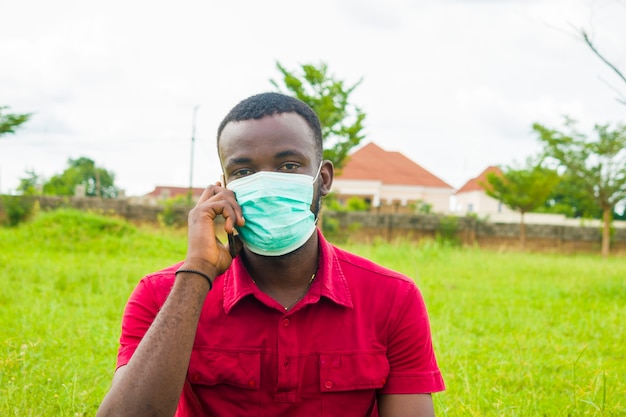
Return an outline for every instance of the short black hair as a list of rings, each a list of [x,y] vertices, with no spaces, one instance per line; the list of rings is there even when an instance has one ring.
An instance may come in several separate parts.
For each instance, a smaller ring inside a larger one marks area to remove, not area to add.
[[[219,151],[219,145],[220,137],[224,128],[229,122],[256,119],[260,119],[266,116],[270,115],[286,113],[295,113],[299,115],[306,121],[310,128],[314,138],[316,150],[316,155],[321,162],[323,153],[323,143],[320,122],[318,117],[311,107],[302,101],[293,97],[284,94],[272,92],[268,92],[251,96],[241,101],[231,109],[219,125],[217,133],[217,142]]]

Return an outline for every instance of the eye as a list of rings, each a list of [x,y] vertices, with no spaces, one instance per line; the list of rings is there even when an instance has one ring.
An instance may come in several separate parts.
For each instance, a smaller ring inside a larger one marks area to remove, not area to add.
[[[283,164],[279,167],[280,172],[281,171],[292,171],[297,170],[300,166],[299,164],[295,163],[288,162]]]
[[[253,174],[253,171],[250,169],[244,168],[236,170],[232,173],[231,177],[235,178],[239,178],[247,176]]]

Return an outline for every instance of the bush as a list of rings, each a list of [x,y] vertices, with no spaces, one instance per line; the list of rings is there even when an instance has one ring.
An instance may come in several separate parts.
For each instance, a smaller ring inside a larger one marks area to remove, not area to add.
[[[2,195],[0,199],[0,221],[2,225],[12,227],[17,225],[30,219],[34,212],[35,205],[35,201],[32,197],[24,196],[18,196]]]
[[[439,220],[439,226],[436,235],[438,240],[443,243],[447,243],[456,246],[460,245],[460,240],[458,236],[459,222],[458,217],[454,216],[442,216]]]
[[[186,223],[186,217],[181,215],[182,212],[186,212],[190,204],[188,198],[184,196],[180,196],[168,199],[163,204],[163,211],[157,215],[160,226],[177,227],[184,226]]]

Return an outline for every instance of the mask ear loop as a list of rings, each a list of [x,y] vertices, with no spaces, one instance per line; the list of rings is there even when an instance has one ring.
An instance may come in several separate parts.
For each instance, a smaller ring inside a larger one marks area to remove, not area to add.
[[[314,186],[320,174],[321,170],[321,166],[322,166],[324,161],[323,160],[321,161],[316,174],[312,181],[312,186]],[[313,223],[317,226],[319,218],[319,211],[321,208],[321,207],[318,209],[318,213],[315,217],[315,222]],[[321,205],[321,201],[320,204]]]
[[[319,176],[321,171],[321,167],[323,163],[323,159],[319,164],[318,169],[316,174],[313,178],[312,182],[315,183],[317,180]]]

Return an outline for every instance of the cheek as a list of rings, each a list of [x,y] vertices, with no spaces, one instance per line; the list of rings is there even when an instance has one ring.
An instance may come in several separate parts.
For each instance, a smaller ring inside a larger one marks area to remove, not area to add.
[[[323,184],[321,180],[318,180],[317,184],[314,187],[314,192],[312,205],[320,204],[319,203],[319,199],[320,201],[321,197],[325,196],[327,193],[324,192],[324,188]]]
[[[310,207],[311,212],[312,212],[317,216],[321,207],[322,187],[323,189],[322,185],[321,181],[320,181],[314,191],[314,193],[312,203]]]

